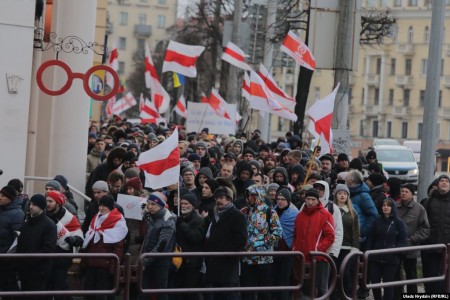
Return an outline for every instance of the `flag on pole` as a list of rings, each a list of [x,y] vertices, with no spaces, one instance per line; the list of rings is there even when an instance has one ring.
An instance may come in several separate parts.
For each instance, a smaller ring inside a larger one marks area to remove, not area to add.
[[[185,99],[183,95],[182,94],[178,101],[175,108],[175,112],[179,115],[184,118],[187,118],[187,110],[186,103]]]
[[[231,119],[229,115],[226,110],[226,102],[220,95],[218,91],[214,88],[213,88],[210,95],[209,99],[209,103],[212,109],[216,112],[218,116],[223,117],[221,118]]]
[[[242,118],[242,116],[238,113],[240,112],[236,111],[236,124],[240,123],[239,122]]]
[[[108,100],[108,101],[105,107],[105,112],[107,116],[107,117],[111,117],[113,114],[113,108],[116,101],[116,97],[114,96]]]
[[[162,86],[159,78],[153,63],[151,55],[147,43],[145,46],[145,79],[146,87],[151,90],[151,97],[157,109],[160,114],[166,112],[170,105],[170,97],[166,90]]]
[[[237,67],[248,71],[252,70],[252,68],[246,63],[245,62],[245,57],[246,55],[243,50],[242,50],[236,45],[230,41],[229,41],[224,49],[221,59]]]
[[[141,113],[140,111],[140,118],[143,119],[154,119],[159,118],[161,117],[153,102],[148,99],[146,99],[145,98],[144,103]]]
[[[173,72],[173,84],[175,88],[183,86],[185,83],[185,76],[177,73]]]
[[[127,110],[137,104],[137,102],[131,93],[132,92],[129,92],[126,94],[121,98],[117,100],[114,104],[112,108],[112,113],[116,115],[119,115]]]
[[[206,48],[202,46],[194,46],[182,44],[171,40],[166,51],[166,55],[163,63],[163,67],[162,72],[172,71],[183,75],[189,77],[197,77],[197,72],[195,64],[198,58]]]
[[[315,137],[316,141],[320,141],[321,151],[320,155],[328,153],[332,153],[332,145],[333,139],[331,125],[332,123],[334,104],[337,92],[339,88],[340,84],[338,84],[332,93],[323,98],[318,100],[310,107],[306,113],[310,118],[309,126],[308,127],[308,131]]]
[[[280,50],[290,56],[300,65],[311,70],[315,70],[315,60],[311,52],[307,46],[299,37],[295,35],[293,31],[290,30],[285,38],[282,43]]]
[[[209,100],[207,96],[202,92],[201,94],[200,101],[202,103],[209,103]]]
[[[258,74],[264,81],[269,90],[270,90],[277,101],[282,105],[293,112],[295,109],[296,102],[294,98],[286,94],[277,84],[273,78],[263,64],[260,64],[260,68],[259,69]]]
[[[114,46],[113,45],[113,49],[110,54],[108,65],[110,67],[115,71],[117,72],[119,69],[119,65],[118,56],[119,56],[117,48]],[[106,72],[106,84],[110,87],[112,88],[115,85],[113,75],[108,72]]]
[[[250,78],[247,72],[244,72],[244,76],[242,92],[242,96],[248,100],[250,100]]]
[[[168,138],[162,143],[151,149],[140,154],[138,161],[136,163],[139,168],[145,172],[145,187],[156,189],[164,187],[178,182],[180,170],[180,158],[178,144],[178,128],[176,128],[169,138]]]
[[[145,105],[145,99],[142,92],[140,95],[139,108],[139,112],[141,113]]]
[[[251,70],[250,77],[250,96],[249,100],[250,104],[250,107],[258,110],[268,112],[273,114],[293,121],[297,120],[295,113],[289,110],[275,100],[275,97],[265,84],[262,78],[255,72]]]

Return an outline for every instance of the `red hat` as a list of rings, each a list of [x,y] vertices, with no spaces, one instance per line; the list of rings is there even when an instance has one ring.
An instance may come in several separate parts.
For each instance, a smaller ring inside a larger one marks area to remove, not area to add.
[[[57,204],[61,205],[61,206],[65,204],[66,200],[66,199],[65,195],[58,191],[51,191],[47,193],[46,192],[46,196],[52,198]]]
[[[129,187],[128,186],[132,187],[136,190],[141,191],[143,189],[142,184],[142,183],[139,177],[135,177],[130,179],[129,179],[125,185],[125,188]]]

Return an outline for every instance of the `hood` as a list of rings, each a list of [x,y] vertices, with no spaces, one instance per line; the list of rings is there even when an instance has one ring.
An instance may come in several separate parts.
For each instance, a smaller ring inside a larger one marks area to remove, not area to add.
[[[325,187],[324,196],[320,198],[320,203],[321,201],[322,205],[326,205],[329,199],[330,192],[328,183],[326,181],[320,180],[318,181],[317,181],[313,184],[320,184]]]
[[[384,201],[388,201],[392,202],[390,203],[392,208],[391,213],[390,219],[391,218],[395,218],[393,219],[397,218],[397,206],[396,202],[392,199],[390,198],[386,198],[388,199],[383,200],[384,203]]]
[[[199,186],[199,175],[201,174],[205,175],[209,179],[213,179],[213,175],[211,169],[206,167],[202,167],[204,168],[200,168],[197,175],[195,177],[195,184],[198,188]]]
[[[254,174],[253,170],[248,162],[244,160],[240,161],[239,161],[236,166],[237,170],[236,174],[238,175],[235,177],[239,178],[241,172],[245,170],[249,171],[250,173],[250,179],[252,178]]]
[[[3,206],[0,206],[0,210],[7,210],[18,209],[22,210],[21,202],[22,202],[17,196],[16,199],[12,201],[12,202],[7,205]]]
[[[242,154],[244,148],[243,141],[239,139],[235,140],[233,143],[233,148],[234,146],[234,145],[239,144],[241,146],[241,150],[240,154]],[[234,148],[232,151],[234,152]]]
[[[117,147],[117,148],[112,149],[107,158],[107,163],[109,166],[113,166],[113,159],[115,158],[119,158],[123,160],[126,153],[127,153],[126,149],[125,149],[121,147]]]
[[[284,177],[284,182],[281,184],[287,186],[288,184],[288,175],[286,169],[283,167],[276,167],[274,172],[273,175],[274,181],[275,179],[276,172],[277,173],[281,173]],[[277,181],[276,183],[278,183]]]
[[[255,206],[259,208],[265,204],[266,192],[265,188],[256,184],[253,184],[246,189],[246,194],[258,194],[257,201],[256,199]]]

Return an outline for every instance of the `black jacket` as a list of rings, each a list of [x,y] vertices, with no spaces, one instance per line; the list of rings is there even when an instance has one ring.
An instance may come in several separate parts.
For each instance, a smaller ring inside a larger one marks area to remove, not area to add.
[[[248,236],[245,216],[233,206],[221,214],[219,220],[212,216],[212,221],[207,231],[205,247],[205,251],[210,252],[231,252],[244,251]],[[224,283],[235,284],[239,282],[239,265],[240,257],[206,257],[205,259],[207,270],[206,277],[209,282],[214,283]],[[216,216],[217,211],[213,212]]]
[[[445,244],[450,243],[450,192],[444,194],[440,194],[438,190],[433,190],[430,195],[430,198],[421,202],[421,204],[425,207],[427,214],[429,222],[430,228],[430,236],[421,244],[434,244],[443,243]]]
[[[371,197],[374,202],[376,208],[380,216],[381,214],[382,216],[382,206],[383,200],[387,199],[386,198],[386,195],[384,194],[383,187],[384,189],[383,185],[378,185],[380,186],[376,186],[370,189],[370,193],[369,193]]]
[[[189,214],[181,216],[177,218],[176,227],[176,240],[177,244],[182,248],[182,252],[200,252],[204,250],[204,242],[206,227],[204,218],[195,210]],[[203,259],[200,257],[184,257],[183,259],[182,268],[194,268],[200,270],[202,263]]]
[[[0,253],[6,253],[9,249],[13,242],[16,237],[15,231],[19,231],[19,230],[23,223],[24,217],[24,213],[22,209],[21,201],[17,198],[9,204],[4,206],[0,206]]]

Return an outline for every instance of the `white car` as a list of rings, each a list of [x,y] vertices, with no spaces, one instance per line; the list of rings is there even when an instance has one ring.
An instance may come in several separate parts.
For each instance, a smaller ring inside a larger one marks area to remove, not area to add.
[[[377,160],[383,165],[383,169],[388,173],[389,177],[396,177],[401,179],[402,183],[410,183],[417,184],[418,180],[419,172],[418,166],[416,161],[412,150],[404,146],[377,146],[375,150],[377,154]]]

